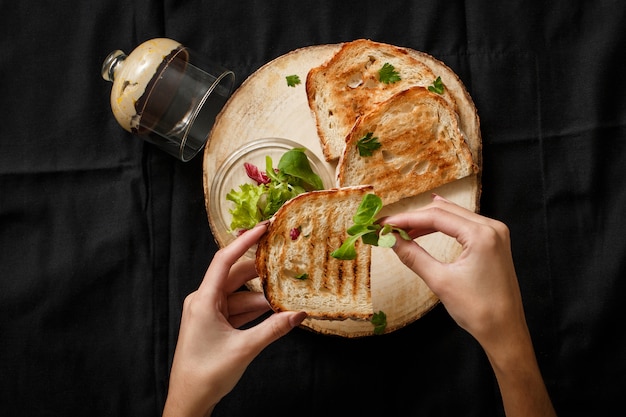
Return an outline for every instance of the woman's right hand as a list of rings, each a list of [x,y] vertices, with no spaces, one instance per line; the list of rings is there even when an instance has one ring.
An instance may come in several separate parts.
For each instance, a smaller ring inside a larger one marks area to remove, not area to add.
[[[438,231],[455,238],[462,247],[461,253],[455,261],[450,263],[439,262],[415,242],[398,239],[394,249],[400,260],[420,276],[439,298],[457,324],[469,332],[488,350],[498,344],[498,340],[502,335],[511,333],[513,327],[522,333],[526,326],[521,296],[511,253],[509,231],[506,225],[501,222],[482,216],[434,195],[433,203],[422,209],[387,217],[384,221],[406,230],[412,238]]]
[[[520,290],[512,257],[509,228],[501,222],[475,213],[435,195],[431,204],[419,210],[389,216],[381,221],[405,229],[413,239],[434,232],[441,232],[456,239],[461,246],[461,253],[453,262],[443,263],[434,258],[414,241],[398,239],[394,249],[400,260],[420,276],[441,301],[452,318],[481,344],[491,363],[499,383],[507,416],[556,416],[539,370],[526,321]]]

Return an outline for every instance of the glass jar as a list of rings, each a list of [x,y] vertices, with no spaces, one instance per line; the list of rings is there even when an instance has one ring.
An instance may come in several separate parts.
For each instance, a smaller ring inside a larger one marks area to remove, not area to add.
[[[103,64],[101,74],[104,79],[113,83],[110,99],[111,109],[116,120],[124,129],[140,137],[184,162],[192,159],[205,145],[215,119],[231,95],[234,82],[234,73],[216,64],[209,62],[198,54],[176,41],[165,38],[155,38],[142,43],[128,55],[119,50],[111,52]]]

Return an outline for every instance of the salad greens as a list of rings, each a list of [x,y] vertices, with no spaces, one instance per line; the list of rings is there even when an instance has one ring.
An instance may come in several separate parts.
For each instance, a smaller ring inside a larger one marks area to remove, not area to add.
[[[382,226],[376,222],[376,216],[383,207],[382,199],[374,194],[366,194],[363,198],[353,218],[354,224],[346,230],[350,237],[345,240],[340,247],[331,253],[332,257],[342,260],[351,260],[355,259],[357,255],[355,245],[359,238],[366,244],[384,247],[391,247],[396,243],[396,238],[392,232],[397,232],[404,240],[411,240],[410,236],[404,230],[389,224]]]
[[[266,155],[266,165],[264,173],[253,164],[245,164],[246,172],[249,178],[255,180],[256,184],[247,183],[240,185],[238,190],[233,189],[227,194],[226,199],[234,203],[234,207],[228,211],[232,216],[230,231],[252,229],[258,222],[268,219],[288,200],[303,192],[323,189],[324,185],[320,177],[312,170],[304,148],[295,148],[288,151],[280,158],[277,168],[274,168],[272,158]]]

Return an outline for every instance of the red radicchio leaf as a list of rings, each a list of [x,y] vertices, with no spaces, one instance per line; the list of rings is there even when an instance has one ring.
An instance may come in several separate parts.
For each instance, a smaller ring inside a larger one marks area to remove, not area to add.
[[[270,181],[269,177],[262,171],[258,169],[255,165],[245,162],[244,165],[246,172],[247,176],[253,180],[257,182],[257,184],[268,184]]]

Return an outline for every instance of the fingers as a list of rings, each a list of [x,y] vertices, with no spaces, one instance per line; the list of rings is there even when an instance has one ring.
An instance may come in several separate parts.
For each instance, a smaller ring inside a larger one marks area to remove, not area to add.
[[[253,345],[252,347],[257,354],[270,344],[290,332],[293,328],[298,326],[306,317],[306,313],[302,312],[287,311],[273,314],[262,322],[244,332],[254,333],[248,339],[249,343]]]
[[[241,291],[228,295],[228,309],[229,315],[228,320],[235,329],[255,319],[270,310],[270,306],[262,293],[246,291]]]
[[[495,231],[496,233],[503,242],[508,242],[510,237],[508,227],[503,222],[479,214],[453,203],[438,195],[433,195],[433,204],[437,205],[452,213],[456,214],[468,220],[481,225],[487,226]]]
[[[232,293],[241,287],[248,281],[258,276],[255,267],[255,261],[252,259],[241,259],[232,266],[229,272],[229,276],[224,285],[225,292]]]
[[[441,230],[435,229],[428,229],[423,224],[419,227],[415,226],[415,230],[408,230],[411,224],[407,223],[415,214],[422,211],[434,208],[444,210],[449,213],[454,214],[462,218],[479,223],[483,223],[484,224],[492,221],[492,220],[456,204],[440,196],[435,194],[431,203],[423,208],[416,210],[388,216],[381,222],[388,223],[407,229],[407,232],[412,232],[416,237]]]
[[[384,220],[384,223],[392,224],[407,231],[414,238],[438,231],[455,238],[458,240],[463,234],[464,229],[472,222],[463,216],[441,207],[437,205],[431,205],[426,208],[411,212],[402,213],[390,216]]]
[[[264,293],[248,291],[241,291],[230,294],[228,297],[229,311],[231,315],[236,314],[241,314],[246,312],[262,310],[264,312],[270,309],[269,305],[263,294]]]
[[[434,291],[436,284],[434,281],[435,277],[439,276],[439,271],[443,266],[441,262],[434,258],[425,250],[414,241],[409,241],[402,239],[397,239],[396,243],[393,248],[400,261],[403,263],[421,277],[428,286]]]
[[[448,211],[458,215],[469,220],[479,223],[484,224],[490,224],[496,221],[489,218],[481,215],[473,211],[467,209],[452,202],[437,194],[433,194],[433,205],[440,207]]]
[[[200,286],[199,291],[203,291],[209,280],[213,280],[214,288],[223,288],[229,276],[230,269],[259,239],[267,229],[267,223],[259,223],[258,225],[244,233],[224,248],[219,249],[214,257],[205,274],[203,281]],[[232,284],[236,288],[239,286]]]
[[[407,231],[412,238],[416,238],[435,232],[440,232],[454,238],[464,247],[469,243],[473,236],[477,236],[477,230],[493,221],[435,195],[433,202],[424,208],[410,212],[395,214],[383,220],[384,223],[392,224]],[[438,287],[436,279],[444,274],[448,265],[434,258],[416,242],[397,239],[394,250],[401,261],[420,276],[433,291]]]

